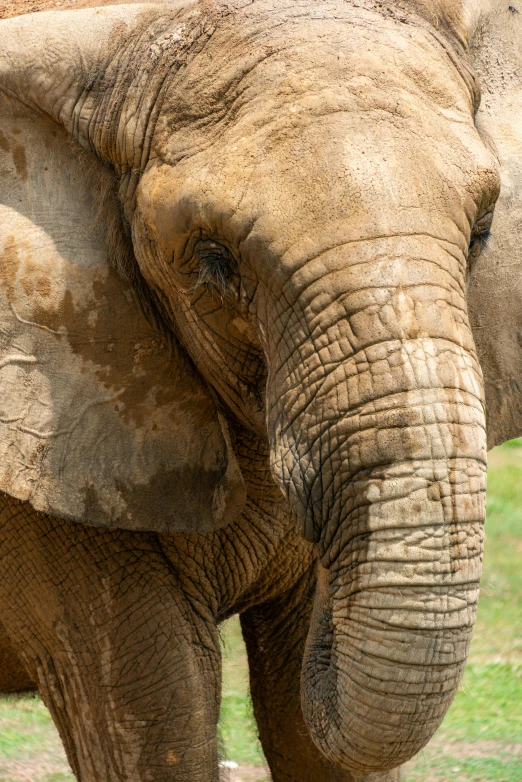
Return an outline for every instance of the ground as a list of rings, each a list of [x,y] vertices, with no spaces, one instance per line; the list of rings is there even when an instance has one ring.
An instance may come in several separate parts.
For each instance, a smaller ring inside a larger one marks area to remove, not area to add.
[[[478,616],[470,658],[461,688],[439,732],[425,750],[409,763],[403,777],[405,782],[520,782],[522,778],[522,441],[515,441],[495,450],[490,457],[484,570]],[[74,782],[57,735],[47,711],[38,698],[26,698],[18,700],[7,699],[0,701],[0,782]],[[230,782],[269,782],[269,776],[257,738],[249,701],[246,659],[238,621],[234,618],[223,627],[222,636],[225,654],[223,703],[220,728],[224,759],[239,768],[223,768],[223,780]]]

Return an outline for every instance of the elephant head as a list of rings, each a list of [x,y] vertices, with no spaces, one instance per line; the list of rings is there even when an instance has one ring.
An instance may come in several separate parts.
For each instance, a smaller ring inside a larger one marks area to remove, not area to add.
[[[407,760],[429,740],[453,698],[465,662],[474,621],[481,567],[486,460],[483,380],[467,310],[470,303],[486,377],[493,441],[522,432],[518,376],[499,389],[497,373],[519,365],[520,347],[496,310],[503,290],[516,301],[520,267],[515,225],[520,209],[517,165],[502,175],[501,228],[509,232],[484,251],[500,186],[498,156],[509,165],[518,151],[516,119],[505,125],[505,105],[522,106],[514,76],[507,86],[490,67],[500,31],[499,14],[511,23],[510,40],[499,48],[514,73],[519,66],[522,23],[499,3],[440,0],[298,0],[290,5],[257,0],[250,4],[126,5],[24,17],[1,22],[0,86],[5,96],[6,156],[10,155],[3,246],[2,489],[56,514],[89,523],[147,529],[205,530],[226,522],[240,512],[244,490],[222,412],[269,442],[272,474],[320,554],[317,594],[302,671],[302,705],[311,736],[329,758],[346,769],[363,772],[387,770]],[[160,508],[151,508],[149,486],[165,491]],[[17,153],[22,122],[32,149]],[[475,121],[483,78],[489,96]],[[56,209],[68,225],[64,235],[49,213]],[[134,306],[137,298],[148,314],[147,324]],[[167,334],[171,353],[159,348]]]

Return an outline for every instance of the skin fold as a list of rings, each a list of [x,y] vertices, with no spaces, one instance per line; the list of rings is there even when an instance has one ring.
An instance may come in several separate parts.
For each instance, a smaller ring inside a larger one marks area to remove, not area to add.
[[[219,779],[216,734],[220,697],[219,622],[239,612],[248,653],[255,717],[274,781],[397,782],[402,765],[427,744],[452,702],[466,661],[476,611],[482,558],[487,446],[485,400],[489,445],[522,433],[516,366],[521,344],[498,323],[498,298],[487,287],[510,292],[510,318],[516,320],[521,265],[513,224],[517,217],[517,140],[502,119],[502,106],[520,101],[491,66],[490,39],[515,74],[522,30],[516,19],[506,43],[495,24],[502,9],[493,2],[333,0],[257,1],[252,2],[128,5],[38,14],[0,22],[0,151],[2,312],[1,378],[5,401],[1,412],[0,659],[8,660],[4,691],[38,687],[55,720],[77,779],[204,782]],[[503,238],[486,247],[496,201]],[[481,86],[488,97],[479,110]]]

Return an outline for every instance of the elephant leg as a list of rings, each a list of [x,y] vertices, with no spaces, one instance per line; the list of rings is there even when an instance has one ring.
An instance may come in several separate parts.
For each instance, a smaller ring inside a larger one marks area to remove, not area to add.
[[[301,709],[300,680],[304,644],[308,630],[315,589],[315,563],[292,589],[272,600],[248,609],[240,617],[249,660],[251,694],[262,746],[269,765],[274,782],[381,782],[400,782],[400,769],[387,773],[353,774],[329,763],[312,741],[305,726]]]
[[[34,681],[28,673],[19,656],[13,647],[5,629],[0,622],[0,693],[18,693],[32,691],[36,690],[36,685]]]
[[[219,779],[216,739],[220,682],[220,651],[216,626],[197,618],[177,586],[175,574],[165,558],[154,535],[89,528],[35,513],[28,505],[4,496],[0,498],[0,556],[3,570],[0,591],[0,611],[10,636],[20,641],[24,661],[51,712],[63,740],[72,769],[81,782],[215,782]]]

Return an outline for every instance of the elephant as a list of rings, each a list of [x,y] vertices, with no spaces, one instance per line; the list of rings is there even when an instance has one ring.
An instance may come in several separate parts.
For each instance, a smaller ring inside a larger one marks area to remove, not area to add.
[[[470,645],[480,582],[488,447],[522,434],[522,335],[520,227],[522,223],[522,14],[503,0],[176,0],[167,4],[82,4],[0,21],[0,623],[0,687],[6,692],[37,688],[50,709],[77,779],[99,782],[216,782],[219,778],[217,739],[221,673],[218,623],[239,613],[248,654],[254,712],[271,775],[276,782],[392,782],[438,728],[457,690]]]

